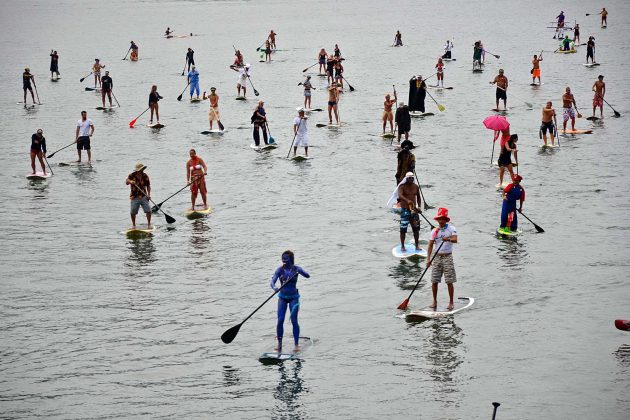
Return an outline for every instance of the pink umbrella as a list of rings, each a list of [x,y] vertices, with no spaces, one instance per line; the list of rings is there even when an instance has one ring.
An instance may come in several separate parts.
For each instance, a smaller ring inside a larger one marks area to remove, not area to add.
[[[486,117],[483,121],[484,126],[489,129],[494,130],[493,146],[491,160],[491,165],[493,159],[495,142],[499,136],[500,132],[509,129],[510,125],[506,117],[497,115],[493,115]]]

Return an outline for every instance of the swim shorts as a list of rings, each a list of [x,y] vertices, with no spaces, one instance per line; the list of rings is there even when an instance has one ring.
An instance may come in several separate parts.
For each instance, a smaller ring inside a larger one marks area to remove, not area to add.
[[[88,136],[82,136],[77,139],[77,150],[89,150],[91,149],[90,142],[90,137]]]
[[[328,105],[330,106],[334,106],[338,103],[335,101],[328,101]]]
[[[443,275],[445,280],[448,285],[456,282],[456,273],[454,267],[452,254],[437,254],[431,264],[432,270],[431,283],[440,283]]]
[[[302,147],[308,147],[308,136],[304,135],[297,135],[295,139],[294,146],[297,147],[301,146]]]
[[[148,201],[147,197],[143,197],[141,198],[137,198],[131,199],[130,206],[130,212],[133,216],[134,215],[138,214],[140,206],[146,214],[151,212],[151,208]]]
[[[542,133],[543,134],[547,134],[547,130],[552,135],[556,134],[555,133],[555,127],[552,121],[548,121],[550,122],[542,122],[540,129],[541,129]]]
[[[563,121],[567,121],[570,119],[575,119],[575,113],[572,107],[568,108],[563,108]]]
[[[420,224],[419,217],[417,213],[412,213],[409,209],[401,208],[400,229],[400,233],[406,233],[409,225],[411,222],[412,232],[419,232],[420,228]]]
[[[212,121],[218,121],[220,120],[218,108],[213,108],[211,107],[209,111],[209,120]]]
[[[533,69],[533,70],[532,74],[533,78],[540,78],[541,71],[539,70],[541,69]]]
[[[311,97],[311,91],[309,90],[305,90],[304,92],[304,96],[307,97]]]
[[[497,87],[496,92],[496,98],[497,100],[504,99],[502,100],[507,100],[507,95],[506,90],[502,89],[501,89]]]
[[[599,107],[603,107],[603,99],[600,95],[596,94],[595,95],[593,99],[593,106],[594,108]]]
[[[505,153],[504,155],[503,153],[499,155],[498,162],[497,162],[499,167],[511,165],[512,163],[511,158],[511,154]]]

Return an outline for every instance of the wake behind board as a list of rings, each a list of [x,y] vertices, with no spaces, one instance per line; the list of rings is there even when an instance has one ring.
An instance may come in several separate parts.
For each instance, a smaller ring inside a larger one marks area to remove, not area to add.
[[[107,111],[111,111],[118,106],[114,106],[106,107],[99,106],[95,107],[96,110]]]
[[[185,213],[185,216],[190,219],[196,219],[204,217],[212,212],[213,208],[209,205],[207,209],[203,209],[202,207],[198,207],[194,209],[187,209]]]
[[[401,245],[399,244],[391,250],[394,257],[402,259],[403,258],[427,258],[427,251],[421,248],[417,250],[413,242],[406,242],[405,245],[406,250],[404,251],[401,250]]]
[[[153,233],[156,229],[155,225],[151,225],[150,227],[142,228],[137,227],[135,228],[130,228],[126,230],[126,235],[129,237],[144,237],[152,235]]]
[[[454,306],[451,310],[447,309],[448,303],[438,303],[436,308],[425,307],[419,310],[412,311],[404,315],[406,320],[415,320],[434,319],[449,316],[468,308],[474,303],[475,299],[471,297],[459,297],[454,302]]]
[[[259,361],[263,363],[276,363],[288,360],[302,360],[304,356],[312,347],[314,343],[310,337],[300,337],[298,342],[301,349],[297,352],[294,351],[293,337],[289,338],[284,339],[282,351],[275,350],[276,342],[259,356]]]
[[[434,116],[435,114],[431,112],[426,112],[412,111],[409,113],[411,117],[423,117]]]
[[[26,174],[26,178],[33,181],[37,181],[44,180],[50,178],[51,174],[49,173],[44,173],[39,171],[35,173],[36,174],[30,173]]]
[[[519,229],[515,230],[517,231],[507,231],[503,230],[499,227],[498,229],[497,227],[497,235],[498,235],[502,237],[516,237],[523,233],[521,229]]]
[[[147,127],[154,129],[160,129],[164,127],[165,127],[165,125],[160,123],[155,123],[153,124],[147,124]]]
[[[222,135],[228,130],[213,129],[211,130],[203,131],[199,134],[208,135]]]
[[[585,130],[579,129],[577,130],[558,130],[562,133],[560,134],[592,134],[592,130]]]

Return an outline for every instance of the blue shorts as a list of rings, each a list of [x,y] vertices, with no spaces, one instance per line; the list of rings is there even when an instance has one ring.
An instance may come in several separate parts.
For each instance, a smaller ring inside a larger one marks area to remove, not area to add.
[[[130,212],[133,216],[134,215],[138,214],[140,206],[141,207],[145,213],[149,213],[151,212],[151,208],[148,201],[147,197],[143,197],[141,198],[137,198],[131,199],[130,206]]]
[[[403,208],[401,209],[400,228],[400,233],[406,233],[409,225],[411,222],[412,232],[419,232],[420,228],[420,224],[419,217],[417,213],[412,213],[409,209]]]

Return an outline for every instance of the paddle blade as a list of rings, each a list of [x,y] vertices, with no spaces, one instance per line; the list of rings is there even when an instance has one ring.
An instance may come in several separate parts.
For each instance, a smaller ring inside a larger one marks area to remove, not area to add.
[[[164,213],[166,220],[168,224],[171,224],[176,222],[176,219],[175,219],[171,216],[165,213]]]
[[[178,101],[181,101],[183,96],[183,94],[180,94],[177,98]]]
[[[222,131],[225,130],[225,128],[223,124],[219,121],[218,120],[218,125],[221,131],[222,129]]]
[[[232,342],[238,333],[242,325],[242,323],[241,323],[227,330],[222,334],[221,339],[225,344],[228,344]]]
[[[269,144],[275,144],[275,139],[273,137],[269,136],[268,141]]]
[[[629,331],[630,329],[630,321],[626,320],[618,319],[616,321],[615,319],[615,324],[616,328],[620,330]]]
[[[545,232],[543,228],[536,224],[534,224],[534,226],[538,233],[543,233]]]
[[[438,103],[438,108],[440,112],[442,112],[446,109],[445,108],[443,105],[439,104]]]
[[[302,70],[302,72],[306,72],[309,68],[304,68],[306,69]]]
[[[255,96],[259,96],[259,92],[258,91],[254,89],[254,92]]]
[[[137,120],[137,118],[133,119],[129,124],[129,127],[132,128],[133,128]]]
[[[52,158],[55,154],[57,152],[55,152],[51,154],[45,157],[49,158],[48,159]]]
[[[618,111],[614,111],[615,118],[616,117],[620,117],[621,115]]]
[[[316,127],[320,128],[328,126],[325,124],[318,123],[317,125],[316,123]]]
[[[352,92],[355,91],[355,88],[350,85],[348,85],[351,92],[352,90]]]
[[[405,299],[397,308],[397,309],[402,310],[406,310],[409,302],[409,299]]]

